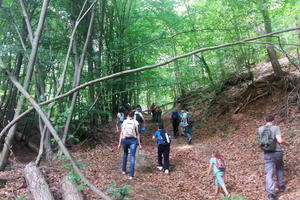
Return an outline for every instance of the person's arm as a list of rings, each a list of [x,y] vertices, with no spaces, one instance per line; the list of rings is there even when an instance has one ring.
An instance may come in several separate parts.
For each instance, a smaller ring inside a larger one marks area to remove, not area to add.
[[[140,135],[138,130],[138,126],[136,124],[135,128],[136,126],[136,132],[139,146],[139,149],[143,149],[142,148],[140,140]]]
[[[119,150],[121,146],[121,142],[123,137],[123,129],[121,126],[121,130],[119,139],[118,150]]]
[[[152,138],[154,141],[156,138],[156,132],[155,132]]]
[[[283,140],[280,134],[278,135],[276,135],[277,142],[281,145],[289,146],[290,144]]]
[[[141,116],[143,120],[145,128],[146,126],[146,122],[142,114]]]
[[[212,164],[213,165],[211,162],[207,171],[208,176],[209,175],[212,168]]]

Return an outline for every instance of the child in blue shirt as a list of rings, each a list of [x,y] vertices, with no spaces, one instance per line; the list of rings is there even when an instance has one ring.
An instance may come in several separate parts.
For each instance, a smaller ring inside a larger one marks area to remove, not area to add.
[[[228,192],[223,179],[224,173],[224,172],[217,168],[217,159],[221,159],[221,156],[218,151],[213,151],[212,156],[212,158],[210,160],[210,164],[208,170],[208,176],[210,173],[212,167],[214,172],[214,173],[216,176],[215,183],[216,187],[215,190],[215,194],[218,194],[219,187],[221,187],[225,193],[227,197],[230,197],[230,194]]]
[[[162,134],[168,133],[167,134],[169,137],[170,138],[168,131],[164,130],[163,124],[159,122],[158,129],[154,134],[153,136],[153,140],[156,139],[157,139],[158,149],[157,155],[158,159],[158,167],[157,165],[158,170],[162,170],[164,168],[165,172],[165,174],[168,174],[169,172],[169,160],[170,146],[170,142],[167,144],[162,144],[162,140],[161,135]],[[164,158],[164,167],[162,165],[162,154]]]

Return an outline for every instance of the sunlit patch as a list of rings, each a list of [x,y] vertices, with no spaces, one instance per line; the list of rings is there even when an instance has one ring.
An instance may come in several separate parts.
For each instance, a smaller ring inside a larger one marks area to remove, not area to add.
[[[183,146],[177,146],[177,147],[175,147],[175,149],[179,149],[180,150],[190,149],[194,147],[192,145],[183,145]],[[173,147],[174,148],[174,147]]]

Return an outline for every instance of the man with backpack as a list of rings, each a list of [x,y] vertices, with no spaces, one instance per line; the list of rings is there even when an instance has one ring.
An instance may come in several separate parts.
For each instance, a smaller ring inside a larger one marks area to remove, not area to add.
[[[141,140],[142,142],[142,134],[141,136],[142,132],[143,124],[144,123],[145,128],[146,126],[145,120],[141,112],[141,109],[138,107],[137,107],[134,113],[134,118],[137,122],[138,120],[138,128]]]
[[[174,138],[175,138],[179,135],[178,128],[180,122],[181,114],[176,110],[178,109],[174,109],[172,113],[171,111],[171,120],[173,127],[174,134]]]
[[[120,149],[121,144],[122,144],[124,152],[123,156],[122,173],[122,174],[126,174],[126,169],[128,153],[128,149],[130,149],[130,175],[129,180],[133,179],[134,176],[135,160],[136,149],[138,145],[140,150],[141,148],[142,150],[138,128],[138,122],[132,118],[134,118],[134,111],[130,112],[127,119],[123,122],[119,140],[118,149]]]
[[[169,134],[168,131],[164,130],[163,124],[159,122],[158,126],[158,130],[154,133],[153,138],[153,140],[157,138],[158,152],[157,151],[158,164],[157,169],[160,170],[164,169],[165,174],[168,174],[169,172],[169,159],[170,147],[171,139]],[[164,158],[164,167],[162,164],[162,154]]]
[[[260,146],[264,152],[264,158],[266,178],[266,189],[268,196],[268,200],[275,200],[276,197],[275,192],[275,188],[273,178],[274,168],[274,164],[276,168],[277,184],[280,192],[283,192],[285,188],[283,181],[283,152],[280,145],[284,145],[288,146],[289,144],[282,139],[279,127],[274,125],[274,121],[275,119],[273,115],[268,115],[265,120],[266,120],[266,125],[259,127],[258,131],[259,137]]]
[[[183,118],[183,122],[184,132],[187,138],[187,143],[189,144],[191,143],[191,139],[192,125],[194,121],[193,115],[190,113],[188,108],[187,107],[184,111]]]

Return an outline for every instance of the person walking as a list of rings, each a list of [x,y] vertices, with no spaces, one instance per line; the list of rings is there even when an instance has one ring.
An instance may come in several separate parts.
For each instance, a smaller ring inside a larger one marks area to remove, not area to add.
[[[152,113],[152,120],[155,121],[155,111],[156,107],[154,103],[153,102],[150,108],[150,109]]]
[[[225,163],[222,157],[218,151],[216,150],[215,149],[212,153],[212,157],[210,160],[210,164],[208,170],[208,175],[209,175],[212,168],[213,168],[213,171],[216,177],[215,182],[216,187],[215,188],[215,194],[217,195],[219,191],[219,187],[221,187],[228,198],[230,196],[229,192],[228,192],[224,182],[223,177],[224,176],[226,167],[225,168]]]
[[[120,107],[119,112],[117,114],[116,130],[116,132],[119,132],[119,126],[121,129],[121,126],[125,118],[124,109],[123,107]]]
[[[157,152],[158,164],[157,168],[158,170],[162,170],[164,169],[165,174],[168,174],[169,172],[169,161],[170,147],[171,139],[169,134],[168,131],[164,130],[163,124],[161,123],[158,124],[158,129],[154,134],[152,139],[154,140],[157,139],[158,150]],[[164,165],[162,165],[162,154],[164,158]]]
[[[190,113],[188,108],[185,108],[183,116],[183,122],[184,132],[187,138],[187,143],[190,144],[192,139],[191,136],[192,129],[192,125],[194,121],[192,114]]]
[[[134,113],[134,118],[137,122],[138,120],[138,128],[140,136],[141,142],[142,140],[142,134],[143,124],[145,128],[146,127],[146,123],[144,118],[141,112],[141,109],[138,107],[137,107]]]
[[[178,109],[174,109],[172,113],[171,111],[171,114],[170,114],[172,126],[173,126],[174,138],[177,138],[179,134],[178,128],[181,118],[180,116],[182,115],[176,110]]]
[[[265,118],[266,124],[263,126],[259,127],[258,132],[259,136],[260,146],[264,152],[264,157],[266,180],[266,189],[268,196],[268,200],[275,200],[276,197],[275,192],[275,187],[273,179],[274,169],[274,165],[276,169],[277,181],[279,192],[283,192],[285,190],[285,186],[283,182],[283,152],[281,148],[281,144],[282,145],[290,146],[287,142],[282,139],[280,129],[279,127],[275,125],[275,118],[273,115],[269,115]]]
[[[122,144],[124,152],[123,154],[122,173],[122,174],[126,174],[126,167],[127,163],[128,151],[130,148],[130,174],[129,179],[133,179],[134,176],[135,160],[136,149],[138,145],[140,150],[141,148],[142,150],[138,128],[138,122],[132,118],[134,118],[134,111],[130,112],[127,119],[123,121],[122,128],[120,134],[118,147],[118,151],[120,148]]]
[[[155,122],[160,123],[162,122],[161,119],[162,113],[162,109],[158,106],[156,109],[156,113],[157,119],[156,118],[157,121]]]

